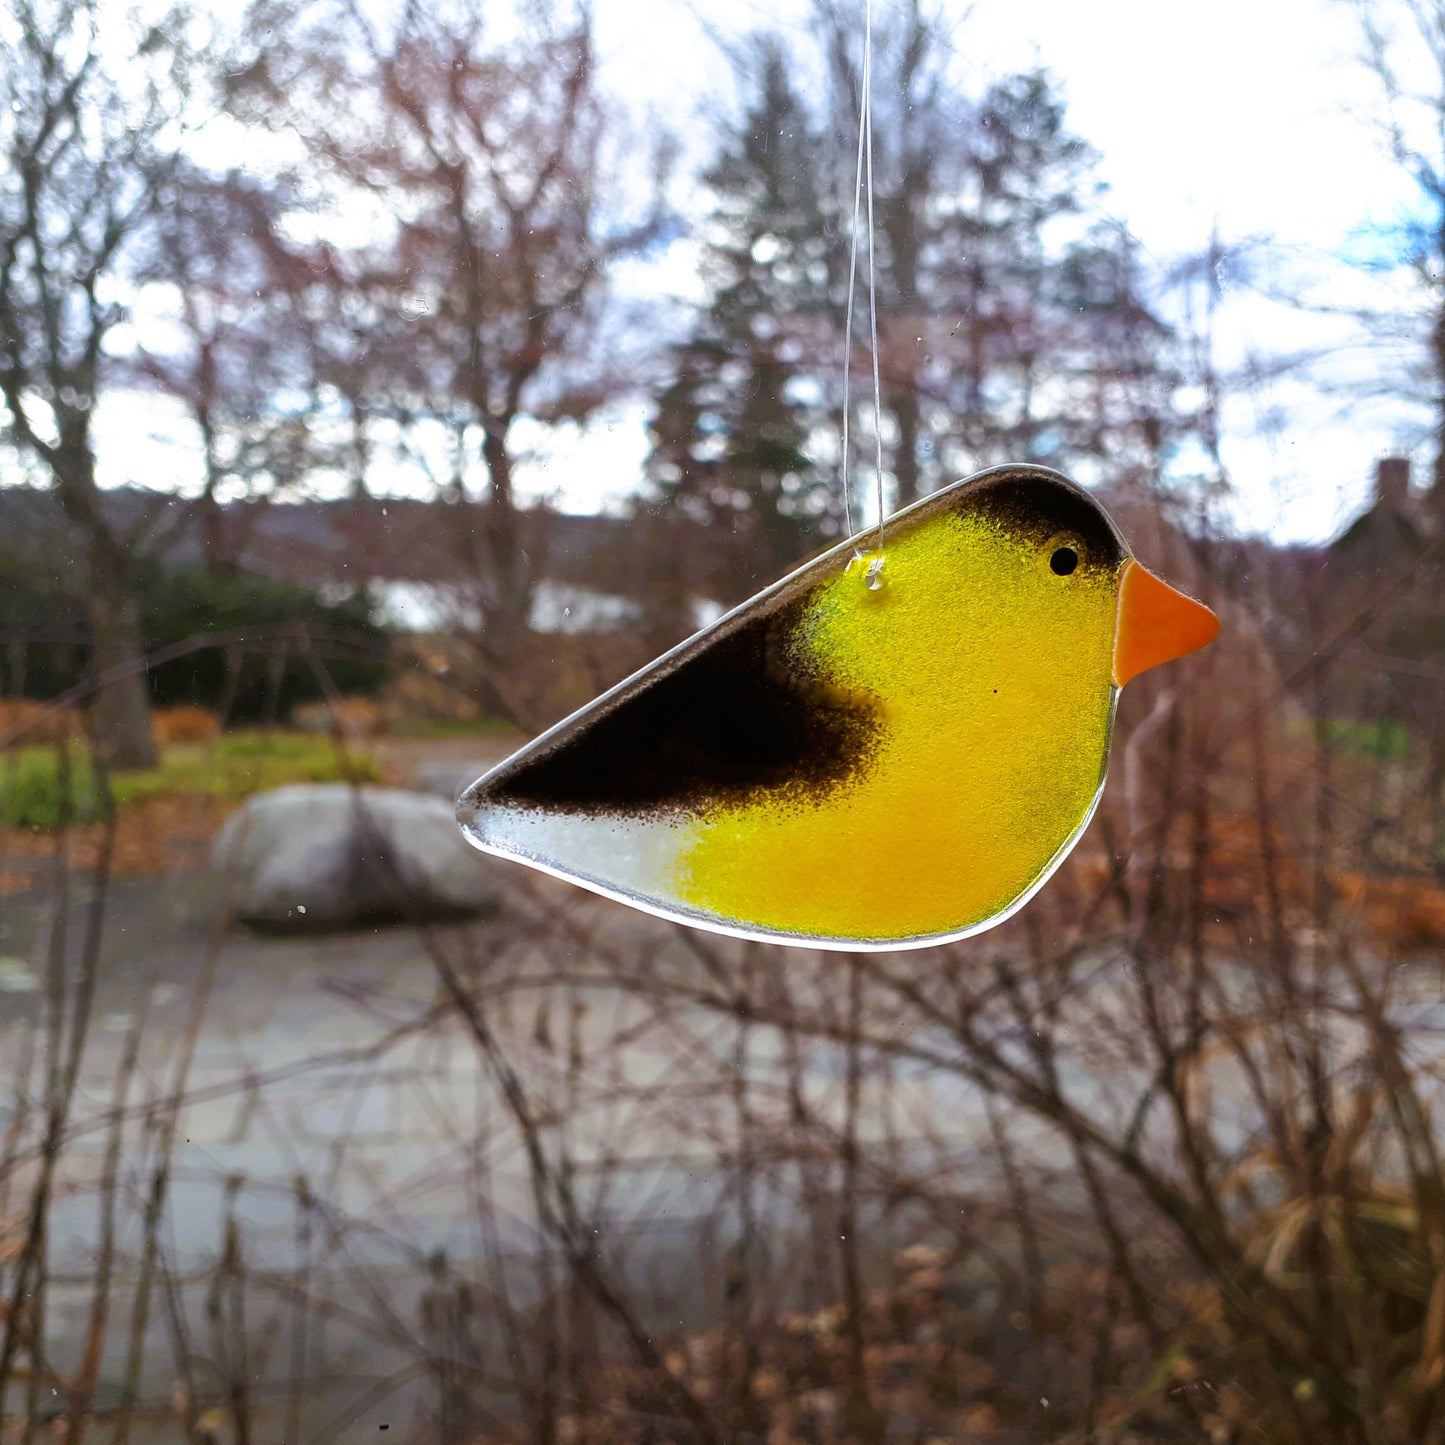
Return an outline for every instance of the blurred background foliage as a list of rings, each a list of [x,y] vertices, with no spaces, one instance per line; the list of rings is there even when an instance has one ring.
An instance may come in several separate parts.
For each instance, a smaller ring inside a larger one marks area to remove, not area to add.
[[[147,655],[160,655],[145,671],[149,700],[160,708],[192,703],[242,722],[289,716],[295,704],[320,698],[324,690],[308,656],[325,657],[333,683],[345,693],[373,693],[391,673],[387,635],[365,593],[327,602],[316,591],[286,580],[232,570],[217,572],[143,557],[131,571],[138,608],[141,641]],[[0,585],[5,591],[9,624],[30,633],[23,650],[11,648],[10,694],[41,699],[71,693],[84,698],[93,666],[82,598],[57,587],[54,576],[42,567],[0,554]]]
[[[119,765],[151,763],[139,657],[172,637],[146,593],[158,564],[253,572],[356,594],[384,582],[431,587],[435,612],[470,633],[475,697],[487,710],[536,727],[547,705],[526,685],[540,598],[560,582],[622,598],[654,643],[685,633],[702,608],[729,604],[841,532],[843,484],[861,509],[870,493],[869,456],[880,448],[890,507],[1003,458],[1048,462],[1095,481],[1185,484],[1207,445],[1213,399],[1195,338],[1163,319],[1169,298],[1201,284],[1144,256],[1097,181],[1095,152],[1071,129],[1056,82],[1041,69],[971,89],[960,77],[951,18],[911,3],[880,16],[875,60],[876,254],[882,416],[855,387],[853,475],[838,482],[837,429],[859,76],[854,6],[819,1],[803,37],[763,31],[723,44],[741,104],[715,122],[696,176],[682,175],[678,142],[661,131],[639,136],[600,90],[586,11],[530,11],[514,39],[496,41],[476,0],[371,14],[350,6],[268,0],[226,19],[182,8],[143,20],[100,5],[38,0],[17,14],[4,127],[13,184],[3,194],[3,388],[14,459],[45,500],[7,506],[7,535],[37,538],[29,568],[65,574],[90,641],[87,665],[109,673],[90,703]],[[636,536],[608,577],[600,532],[560,559],[547,547],[547,507],[518,492],[518,476],[557,434],[640,397],[651,401],[650,445],[630,508]],[[176,481],[153,485],[127,472],[123,454],[97,460],[99,414],[113,436],[150,414],[178,440]],[[684,303],[619,283],[676,249],[690,235],[696,299]],[[435,501],[422,548],[399,544],[383,500],[394,491]],[[186,135],[206,126],[236,138],[231,167],[201,166]],[[37,604],[17,581],[12,643],[23,643]],[[37,659],[24,690],[44,696],[55,656]],[[154,702],[180,695],[175,665],[149,689]],[[302,503],[330,500],[329,538]],[[256,591],[257,619],[278,620]],[[103,491],[101,472],[130,486]]]

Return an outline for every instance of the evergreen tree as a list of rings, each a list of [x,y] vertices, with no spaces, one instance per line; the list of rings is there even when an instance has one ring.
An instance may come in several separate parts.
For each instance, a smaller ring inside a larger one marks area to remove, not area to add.
[[[874,426],[885,442],[885,505],[891,510],[983,466],[1009,461],[1043,462],[1083,476],[1157,473],[1182,425],[1173,405],[1172,337],[1148,304],[1148,279],[1133,239],[1101,211],[1094,150],[1069,127],[1062,98],[1042,70],[1005,77],[974,98],[959,83],[949,24],[917,0],[906,0],[875,22],[873,49],[874,214],[882,415],[875,420],[868,372],[865,249],[860,243],[853,360],[851,495],[862,500],[874,492]],[[861,78],[862,5],[856,0],[814,0],[818,103],[810,111],[795,80],[813,61],[778,37],[761,39],[735,59],[751,102],[707,176],[716,201],[706,271],[712,297],[675,357],[673,380],[658,406],[649,471],[657,500],[726,527],[741,549],[732,596],[792,563],[836,527],[841,501],[833,463],[841,420],[841,357]]]
[[[959,263],[937,277],[937,298],[958,346],[942,351],[951,364],[941,391],[925,387],[943,403],[942,425],[963,469],[1008,460],[1039,462],[1085,472],[1091,459],[1106,459],[1116,468],[1158,464],[1173,424],[1168,400],[1177,382],[1168,360],[1169,331],[1149,309],[1137,247],[1124,229],[1099,213],[1094,150],[1068,129],[1063,103],[1045,72],[1035,72],[1003,79],[986,91],[970,130],[966,200],[960,208]]]
[[[1054,302],[1066,326],[1053,362],[1059,444],[1073,470],[1086,473],[1090,458],[1106,462],[1114,475],[1123,472],[1157,478],[1186,430],[1198,422],[1180,411],[1174,396],[1183,383],[1176,336],[1154,311],[1150,298],[1151,281],[1135,238],[1120,223],[1102,222],[1066,250],[1053,270]]]
[[[1067,124],[1065,107],[1046,72],[1003,77],[972,102],[953,79],[948,32],[915,1],[876,36],[873,93],[881,364],[885,431],[898,506],[984,465],[1031,460],[1086,474],[1092,458],[1107,458],[1114,468],[1157,465],[1176,426],[1169,401],[1177,380],[1168,361],[1169,333],[1148,307],[1141,263],[1131,237],[1099,211],[1095,153]],[[858,65],[843,37],[857,34],[856,5],[819,0],[832,31],[835,147],[857,114]]]
[[[655,504],[707,523],[728,539],[729,566],[722,583],[735,599],[746,594],[759,578],[784,571],[838,528],[829,485],[808,445],[815,431],[828,423],[819,344],[832,338],[828,251],[836,244],[825,236],[826,205],[819,189],[819,138],[791,82],[786,54],[777,40],[765,40],[747,56],[753,97],[736,131],[729,135],[704,178],[715,198],[704,268],[712,298],[673,357],[673,380],[661,396],[652,427],[654,446],[647,468]]]

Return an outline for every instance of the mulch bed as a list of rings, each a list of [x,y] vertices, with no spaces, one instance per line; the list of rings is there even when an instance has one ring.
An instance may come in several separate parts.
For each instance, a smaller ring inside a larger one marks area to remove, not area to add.
[[[110,872],[117,878],[134,878],[198,868],[206,862],[209,845],[225,818],[241,804],[239,799],[194,795],[150,797],[124,806],[118,814]],[[57,851],[63,843],[65,864],[76,871],[96,868],[106,831],[100,824],[70,829],[63,836],[40,830],[0,828],[0,896],[25,892],[41,886],[57,865]]]

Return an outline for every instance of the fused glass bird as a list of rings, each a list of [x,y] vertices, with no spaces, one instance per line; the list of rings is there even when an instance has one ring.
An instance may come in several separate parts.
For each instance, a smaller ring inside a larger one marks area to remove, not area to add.
[[[822,948],[891,949],[937,944],[976,933],[1009,917],[1043,885],[1083,832],[1102,792],[1118,690],[1141,671],[1204,646],[1219,632],[1215,614],[1145,571],[1092,495],[1045,468],[1012,466],[990,470],[933,494],[889,519],[882,565],[847,542],[817,557],[530,743],[466,790],[458,805],[462,830],[473,844],[661,916],[734,936]]]

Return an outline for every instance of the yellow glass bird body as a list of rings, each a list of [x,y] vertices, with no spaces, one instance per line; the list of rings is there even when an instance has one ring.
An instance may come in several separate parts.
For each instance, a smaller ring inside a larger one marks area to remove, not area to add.
[[[534,741],[469,788],[458,805],[463,831],[473,843],[659,915],[737,936],[826,948],[892,949],[948,942],[1002,922],[1041,887],[1083,832],[1103,789],[1117,689],[1142,668],[1205,644],[1218,629],[1212,613],[1143,571],[1096,500],[1060,475],[1035,467],[1002,467],[944,489],[889,519],[881,564],[849,542],[821,555]]]

